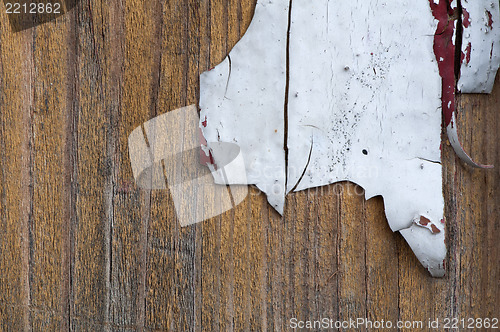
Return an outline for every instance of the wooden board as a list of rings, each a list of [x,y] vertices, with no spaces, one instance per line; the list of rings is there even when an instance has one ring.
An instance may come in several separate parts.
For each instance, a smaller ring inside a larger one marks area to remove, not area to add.
[[[199,74],[220,62],[241,36],[252,19],[254,0],[121,0],[81,0],[74,10],[54,21],[14,34],[2,9],[0,19],[0,331],[106,330],[121,331],[143,330],[148,331],[288,330],[292,317],[307,321],[326,317],[336,320],[356,319],[424,321],[449,318],[500,318],[500,244],[497,240],[500,229],[500,79],[491,95],[459,96],[459,120],[465,148],[477,160],[498,165],[493,171],[474,170],[461,163],[443,138],[443,160],[449,256],[447,277],[433,280],[420,265],[401,236],[389,232],[380,197],[366,201],[359,196],[362,189],[348,182],[288,196],[283,218],[268,206],[264,195],[252,188],[246,200],[233,210],[199,224],[180,229],[169,192],[139,190],[134,184],[128,156],[127,137],[135,127],[164,112],[197,102],[199,91]]]

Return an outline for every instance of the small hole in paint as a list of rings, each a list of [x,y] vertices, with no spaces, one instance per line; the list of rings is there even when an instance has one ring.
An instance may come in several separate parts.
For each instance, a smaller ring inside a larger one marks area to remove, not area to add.
[[[365,149],[363,149],[362,152],[364,155],[368,155],[368,151]]]

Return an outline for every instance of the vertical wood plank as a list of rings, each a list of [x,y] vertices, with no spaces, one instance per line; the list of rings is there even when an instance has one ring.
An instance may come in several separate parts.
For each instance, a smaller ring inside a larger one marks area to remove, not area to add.
[[[158,35],[163,25],[157,21],[161,13],[161,5],[157,2],[149,2],[132,0],[115,3],[111,13],[111,21],[120,26],[116,30],[121,36],[111,36],[120,54],[114,59],[112,55],[117,52],[110,48],[110,60],[109,85],[116,84],[116,78],[121,84],[117,90],[110,90],[111,96],[117,104],[111,104],[112,130],[112,138],[108,147],[113,176],[108,188],[111,205],[108,212],[110,245],[107,254],[109,258],[109,313],[108,319],[112,327],[128,329],[144,326],[144,285],[146,269],[146,262],[142,261],[147,245],[147,227],[150,211],[150,193],[144,190],[140,190],[134,185],[128,153],[128,136],[133,129],[151,118],[158,82],[160,40]],[[117,61],[121,66],[113,65],[111,61]]]
[[[29,231],[30,240],[32,244],[30,255],[30,273],[32,314],[32,330],[56,330],[65,326],[68,318],[68,256],[69,227],[71,227],[71,190],[70,179],[72,170],[70,156],[72,152],[69,144],[72,133],[68,131],[69,121],[72,121],[72,106],[68,101],[71,91],[71,85],[75,82],[67,76],[71,70],[68,59],[69,55],[68,49],[70,16],[62,16],[52,22],[38,26],[33,29],[34,35],[33,53],[34,63],[34,110],[32,122],[33,130],[33,216]]]
[[[339,247],[338,260],[340,262],[338,290],[339,294],[339,318],[343,321],[349,321],[349,319],[362,318],[367,317],[366,294],[367,281],[366,270],[366,234],[365,215],[365,209],[364,190],[360,187],[351,183],[343,183],[341,188],[340,203]]]
[[[387,321],[396,322],[399,318],[398,300],[399,295],[398,264],[398,251],[396,239],[400,234],[392,233],[385,217],[383,197],[378,196],[368,200],[365,204],[366,249],[367,297],[367,318],[372,321]]]
[[[32,193],[31,178],[32,163],[31,156],[32,131],[31,126],[31,118],[33,102],[32,93],[32,56],[31,49],[33,37],[32,31],[25,31],[15,34],[12,31],[5,13],[1,13],[0,59],[1,63],[0,72],[0,224],[0,330],[27,330],[30,325],[29,307],[30,303],[29,258],[30,248],[28,226],[30,222]]]
[[[500,272],[498,266],[500,249],[494,235],[500,224],[500,216],[498,212],[500,199],[500,193],[498,187],[499,172],[497,166],[500,162],[498,148],[493,142],[498,142],[499,125],[498,106],[500,91],[498,75],[492,96],[478,95],[460,96],[458,106],[460,111],[458,118],[459,128],[465,150],[470,151],[475,160],[484,160],[495,165],[494,170],[473,170],[460,164],[456,180],[457,199],[458,239],[462,245],[457,248],[457,262],[460,274],[460,287],[458,293],[458,310],[462,316],[474,317],[499,316],[500,310],[494,304],[493,298],[498,298],[498,287],[492,285],[498,284]]]
[[[339,212],[340,198],[335,185],[329,185],[311,191],[310,201],[318,200],[318,209],[317,214],[318,222],[317,229],[318,242],[317,246],[318,254],[318,279],[316,283],[316,290],[318,299],[317,318],[329,318],[335,320],[339,319],[339,308],[338,285],[340,270],[340,266],[338,263],[338,250],[339,230],[337,227],[339,223]]]
[[[74,53],[73,60],[77,66],[74,103],[75,108],[74,124],[70,130],[77,134],[74,145],[74,167],[76,174],[73,178],[73,187],[77,189],[75,193],[76,217],[73,231],[71,251],[72,257],[71,282],[71,329],[77,331],[85,330],[90,327],[104,331],[107,321],[107,301],[106,282],[108,277],[106,273],[107,260],[105,255],[106,249],[107,219],[106,208],[108,204],[106,196],[106,184],[111,176],[110,163],[107,153],[107,143],[109,132],[111,126],[105,103],[106,90],[104,78],[106,74],[107,56],[105,48],[106,28],[102,23],[108,21],[109,7],[103,7],[101,3],[84,0],[68,15],[75,15],[75,26],[74,45],[70,45]]]

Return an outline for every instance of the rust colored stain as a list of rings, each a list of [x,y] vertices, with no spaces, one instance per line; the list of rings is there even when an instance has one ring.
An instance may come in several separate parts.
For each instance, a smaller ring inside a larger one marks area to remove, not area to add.
[[[432,233],[436,234],[441,232],[440,231],[434,224],[431,224],[431,227]]]
[[[448,1],[440,1],[437,5],[433,0],[429,0],[429,4],[434,18],[439,22],[434,37],[434,51],[438,65],[439,73],[442,78],[442,107],[445,126],[448,126],[451,121],[453,112],[455,108],[455,74],[454,70],[455,46],[453,43],[454,27],[453,21],[454,11],[451,7]]]
[[[427,226],[431,221],[427,218],[423,216],[421,216],[420,219],[420,224],[424,226]]]
[[[494,29],[493,28],[492,24],[493,25],[492,15],[490,11],[486,11],[486,13],[488,17],[488,26],[490,29]]]

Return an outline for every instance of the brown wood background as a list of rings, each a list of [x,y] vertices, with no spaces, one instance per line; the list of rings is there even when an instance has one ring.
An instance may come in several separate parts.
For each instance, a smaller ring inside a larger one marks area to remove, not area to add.
[[[299,193],[288,196],[285,215],[281,218],[256,191],[234,210],[199,224],[180,229],[168,191],[139,191],[134,184],[128,156],[127,137],[134,128],[159,114],[197,102],[200,73],[219,63],[244,32],[252,17],[255,0],[81,0],[75,9],[55,21],[14,34],[3,9],[0,18],[0,330],[147,331],[285,331],[291,318],[314,319],[325,317],[342,320],[364,316],[374,320],[423,320],[450,317],[500,317],[500,242],[500,146],[500,81],[491,96],[462,96],[459,101],[461,132],[465,147],[477,160],[498,165],[491,171],[473,170],[457,160],[448,144],[443,147],[444,179],[449,248],[448,273],[444,279],[434,279],[422,268],[400,235],[391,233],[386,223],[381,197],[366,201],[353,192],[361,189],[346,183],[315,193]]]

